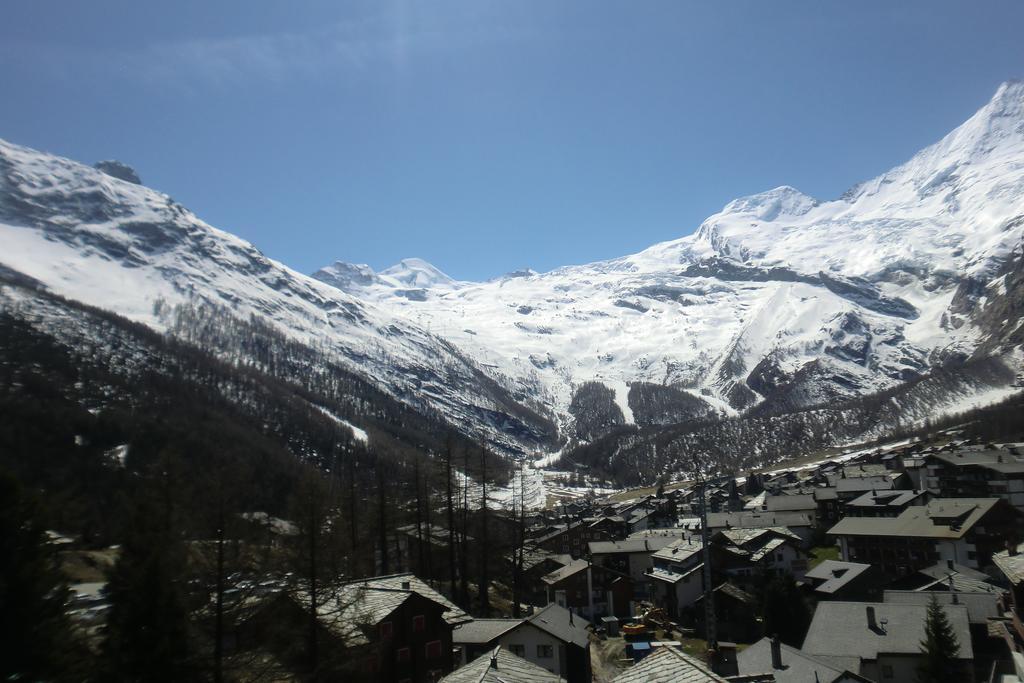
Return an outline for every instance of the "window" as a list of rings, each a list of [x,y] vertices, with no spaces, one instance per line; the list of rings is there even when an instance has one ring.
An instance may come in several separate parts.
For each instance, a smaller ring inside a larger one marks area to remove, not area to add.
[[[409,661],[411,657],[411,653],[409,647],[399,648],[396,652],[396,659],[400,662]]]
[[[440,640],[429,641],[425,646],[425,654],[427,659],[436,659],[441,657],[442,651],[442,644]]]
[[[510,652],[518,657],[525,658],[525,646],[521,644],[513,644],[509,646]]]
[[[389,621],[380,623],[380,635],[382,639],[388,639],[392,637],[393,633],[393,626],[392,622]]]
[[[538,644],[536,650],[538,658],[549,658],[553,657],[553,647],[550,645]]]
[[[412,628],[413,632],[421,632],[425,630],[425,615],[415,615],[412,620]]]

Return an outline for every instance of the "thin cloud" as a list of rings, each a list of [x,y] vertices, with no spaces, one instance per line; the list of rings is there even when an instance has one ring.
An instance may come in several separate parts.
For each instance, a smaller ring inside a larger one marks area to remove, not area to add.
[[[52,76],[122,78],[157,86],[177,85],[188,90],[250,84],[254,82],[283,83],[295,78],[316,78],[338,72],[356,72],[386,68],[400,74],[422,53],[470,49],[481,45],[522,40],[535,36],[535,32],[479,26],[420,25],[402,9],[385,18],[341,22],[302,32],[283,32],[251,35],[162,41],[134,49],[119,50],[18,41],[7,45],[5,58],[26,68],[44,70]]]

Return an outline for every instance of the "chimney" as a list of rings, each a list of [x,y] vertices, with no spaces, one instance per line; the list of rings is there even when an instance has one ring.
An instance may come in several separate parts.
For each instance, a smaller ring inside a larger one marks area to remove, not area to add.
[[[411,585],[410,581],[406,580],[405,580],[401,582],[401,589],[405,590],[409,590],[411,589]]]
[[[497,650],[492,653],[490,661],[490,668],[494,669],[498,669],[497,654]]]
[[[947,562],[947,568],[950,570],[954,570],[954,563],[953,559],[947,559],[946,564]]]
[[[780,642],[777,635],[772,637],[770,644],[771,650],[772,669],[782,669],[781,643]]]
[[[649,550],[649,543],[647,538],[644,539],[645,546],[645,550]]]
[[[869,604],[866,608],[866,613],[868,628],[873,631],[878,631],[878,625],[876,620],[875,607]]]
[[[570,607],[569,612],[569,621],[570,625],[574,625],[574,614],[572,609]]]

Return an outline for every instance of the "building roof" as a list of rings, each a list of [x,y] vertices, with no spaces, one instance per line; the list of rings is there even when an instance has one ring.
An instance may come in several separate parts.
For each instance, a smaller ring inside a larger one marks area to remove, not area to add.
[[[568,565],[563,566],[544,576],[540,579],[547,585],[552,585],[557,583],[578,573],[586,571],[590,564],[587,560],[580,559],[571,561]]]
[[[591,555],[600,554],[615,554],[652,553],[670,544],[676,538],[665,536],[653,536],[649,537],[616,541],[592,541],[588,543],[588,548]]]
[[[450,674],[440,679],[441,683],[508,683],[513,681],[517,683],[565,683],[563,678],[498,646],[490,652],[486,653]]]
[[[888,475],[876,475],[874,476],[852,477],[843,478],[836,476],[831,478],[830,484],[835,488],[838,493],[847,493],[860,491],[879,490],[886,490],[894,488],[894,482]]]
[[[726,679],[714,673],[702,662],[672,647],[663,647],[629,669],[612,679],[612,683],[688,683],[725,682]]]
[[[926,605],[826,601],[818,604],[802,649],[812,655],[859,657],[864,660],[877,660],[880,654],[920,654],[920,643],[925,639]],[[950,605],[942,607],[960,644],[959,659],[973,659],[967,607],[961,605]],[[874,609],[877,629],[869,629],[867,614],[869,606]]]
[[[793,511],[781,511],[777,512],[763,511],[745,511],[741,512],[730,512],[708,513],[708,529],[735,528],[797,527],[806,527],[813,526],[815,514],[811,512]]]
[[[656,567],[651,569],[646,575],[652,579],[657,580],[674,585],[689,576],[702,571],[704,565],[701,563],[684,572],[677,572],[670,570]]]
[[[352,647],[365,645],[371,642],[368,632],[372,632],[373,628],[415,594],[412,590],[379,589],[359,584],[345,584],[319,600],[316,609],[318,622],[347,646]],[[294,595],[296,600],[304,609],[308,609],[310,601],[309,593],[300,592]]]
[[[453,642],[458,643],[485,644],[490,643],[505,633],[521,625],[526,619],[518,618],[499,619],[477,619],[461,624],[453,630]]]
[[[985,573],[969,567],[950,561],[942,561],[925,568],[918,570],[919,573],[934,579],[944,579],[957,574],[967,578],[983,581],[988,581],[990,577]]]
[[[443,615],[446,622],[453,625],[471,621],[473,618],[447,598],[412,573],[404,573],[363,579],[352,582],[348,585],[364,585],[383,589],[400,590],[405,588],[404,584],[408,583],[408,589],[422,596],[440,604],[447,608]]]
[[[552,603],[527,619],[526,621],[555,637],[568,643],[572,643],[582,648],[587,648],[589,644],[588,628],[591,624],[581,617],[572,613],[567,609],[556,604]]]
[[[927,495],[927,491],[921,490],[871,490],[845,503],[846,507],[865,508],[904,508],[923,496]]]
[[[946,539],[960,539],[987,513],[1002,500],[997,498],[963,498],[959,499],[936,499],[925,505],[907,507],[896,517],[845,517],[827,532],[831,535],[856,536],[889,536]]]
[[[755,605],[759,602],[756,597],[731,583],[726,582],[721,584],[714,589],[715,594],[716,592],[740,602],[750,605]],[[693,602],[695,603],[703,601],[704,594],[703,593]]]
[[[805,573],[805,578],[822,582],[815,586],[815,591],[821,593],[832,594],[841,589],[862,574],[870,569],[872,565],[866,564],[833,560],[826,560]]]
[[[684,563],[703,550],[703,544],[699,538],[691,539],[675,539],[670,543],[656,552],[652,555],[654,559],[675,563]]]
[[[1012,453],[1008,450],[1000,449],[984,449],[986,450],[968,451],[963,450],[932,453],[930,457],[948,464],[958,466],[976,466],[1005,474],[1019,474],[1024,473],[1024,457]]]
[[[969,622],[973,624],[986,624],[989,618],[1000,616],[998,605],[999,596],[994,593],[976,593],[919,591],[886,590],[883,594],[883,601],[887,603],[927,605],[933,596],[943,605],[962,605],[967,608]]]
[[[771,648],[771,638],[765,637],[738,653],[737,660],[740,675],[764,674],[773,673],[775,683],[807,683],[817,681],[821,683],[830,683],[841,676],[844,670],[783,643],[780,643],[782,668],[777,669],[773,667]]]
[[[993,556],[993,562],[1012,584],[1016,586],[1024,581],[1024,553],[1018,552],[1011,556],[1008,551],[1001,551]]]
[[[763,509],[771,512],[794,511],[813,511],[817,509],[817,502],[812,492],[808,494],[779,495],[767,496],[762,503]]]

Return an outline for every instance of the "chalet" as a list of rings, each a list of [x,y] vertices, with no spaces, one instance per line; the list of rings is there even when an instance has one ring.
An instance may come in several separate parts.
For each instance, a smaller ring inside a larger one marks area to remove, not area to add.
[[[536,549],[527,549],[524,553],[523,558],[521,582],[522,599],[531,604],[547,604],[547,584],[543,581],[544,577],[574,561],[569,554],[555,554]],[[514,558],[507,558],[507,561],[511,566],[514,562]],[[514,570],[514,566],[508,569],[510,575]]]
[[[1001,551],[993,556],[993,563],[998,571],[1010,587],[1011,602],[1013,610],[1019,617],[1024,614],[1024,553],[1018,552],[1016,545],[1009,550]],[[1020,635],[1024,643],[1024,631]]]
[[[650,583],[650,599],[653,604],[665,610],[672,619],[679,619],[683,614],[700,596],[704,590],[703,573],[704,563],[699,563],[689,569],[679,570],[669,569],[657,566],[649,570],[648,576]]]
[[[800,511],[782,511],[778,512],[760,511],[746,511],[730,513],[708,513],[708,530],[713,533],[721,530],[732,529],[760,529],[772,527],[785,527],[799,538],[805,546],[809,545],[813,538],[816,526],[816,512]]]
[[[750,577],[767,577],[790,574],[798,580],[803,577],[808,565],[807,554],[801,549],[799,537],[783,527],[756,529],[728,529],[715,532],[710,540],[715,566],[743,583],[749,582]]]
[[[904,604],[827,601],[819,603],[801,651],[814,657],[840,662],[850,671],[874,681],[914,681],[923,659],[920,643],[925,639],[926,606]],[[956,656],[959,680],[973,681],[972,661],[974,657],[970,635],[968,609],[962,605],[948,605],[943,608],[961,647]]]
[[[678,573],[687,571],[703,561],[702,559],[703,543],[697,538],[682,538],[674,540],[651,555],[654,567],[672,571]]]
[[[453,642],[461,651],[462,662],[467,662],[500,646],[511,653],[563,678],[570,683],[583,683],[591,680],[588,622],[565,608],[551,604],[530,617],[522,619],[480,619],[462,624],[453,632]]]
[[[593,564],[607,568],[628,576],[633,580],[634,599],[646,599],[649,590],[647,570],[653,567],[652,553],[666,546],[674,540],[670,537],[652,537],[640,539],[617,541],[596,541],[588,543],[588,553]]]
[[[452,669],[452,626],[470,618],[462,613],[445,616],[450,610],[447,603],[427,597],[414,587],[411,578],[404,580],[400,577],[381,577],[380,585],[375,585],[372,580],[348,583],[321,590],[317,601],[316,610],[325,670],[339,676],[387,681],[434,681]],[[245,626],[246,637],[256,642],[281,643],[283,647],[305,631],[310,608],[310,594],[303,591],[281,591],[265,601]],[[392,579],[399,579],[394,588]]]
[[[993,556],[993,562],[998,573],[1004,578],[1010,589],[1010,603],[1009,620],[997,625],[996,633],[1007,645],[1011,653],[1016,653],[1019,657],[1024,649],[1024,623],[1021,618],[1024,614],[1024,555],[1014,546]]]
[[[533,540],[532,544],[539,549],[558,554],[568,554],[575,558],[581,557],[586,554],[588,542],[595,541],[609,540],[610,534],[601,527],[593,527],[591,523],[583,521],[578,521],[559,527],[555,530],[539,538]]]
[[[990,564],[992,555],[1004,546],[1004,540],[1019,532],[1024,515],[1002,499],[936,499],[923,506],[910,506],[895,518],[882,517],[844,518],[827,532],[838,541],[843,561],[877,564],[889,578],[900,578],[940,561],[951,560],[975,569],[983,568]]]
[[[554,603],[586,616],[592,622],[602,616],[630,617],[632,613],[630,604],[633,598],[632,582],[629,576],[605,567],[593,565],[589,561],[581,559],[559,568],[541,579],[546,586],[546,603]]]
[[[933,597],[943,606],[954,606],[961,605],[966,606],[973,653],[976,678],[983,680],[987,678],[992,665],[1000,656],[1003,650],[1002,643],[990,636],[989,623],[1004,616],[1000,596],[989,592],[977,593],[885,590],[883,596],[883,601],[888,604],[906,604],[927,606]]]
[[[729,582],[718,585],[712,592],[715,607],[716,631],[719,639],[737,642],[750,642],[761,635],[760,631],[761,627],[757,618],[759,599],[753,595]],[[704,637],[705,610],[703,606],[705,597],[702,593],[692,605],[692,614],[695,620],[698,634]]]

